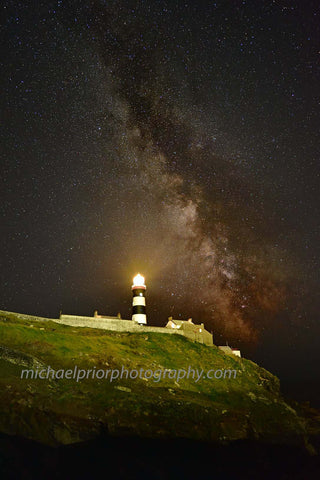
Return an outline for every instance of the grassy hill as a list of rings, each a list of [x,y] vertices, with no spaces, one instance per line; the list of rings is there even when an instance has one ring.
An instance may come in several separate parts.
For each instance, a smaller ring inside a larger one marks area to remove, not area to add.
[[[320,419],[317,411],[304,407],[295,402],[287,403],[281,395],[279,380],[269,372],[248,360],[226,355],[215,346],[209,347],[191,342],[182,336],[153,333],[116,333],[103,330],[65,326],[46,319],[0,311],[0,379],[1,383],[0,408],[5,414],[0,416],[0,432],[11,435],[17,435],[49,445],[69,444],[98,438],[104,435],[119,436],[137,436],[143,438],[181,438],[210,441],[222,444],[241,439],[256,440],[265,442],[304,445],[311,450],[310,436],[320,433]],[[111,382],[107,379],[88,378],[78,382],[74,379],[21,379],[21,370],[28,368],[74,369],[75,365],[82,369],[131,369],[173,370],[190,368],[206,371],[213,369],[229,369],[237,371],[236,378],[202,379],[197,382],[191,378],[178,380],[163,377],[158,383],[151,379],[118,379]]]

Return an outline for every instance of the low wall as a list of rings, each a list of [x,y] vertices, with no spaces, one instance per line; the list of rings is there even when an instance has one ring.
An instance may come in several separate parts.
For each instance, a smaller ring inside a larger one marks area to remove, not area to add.
[[[0,311],[0,315],[4,316],[7,314],[12,315],[16,318],[23,320],[40,321],[52,321],[61,324],[77,327],[85,327],[109,330],[109,331],[124,332],[147,333],[153,332],[157,333],[182,335],[192,341],[198,342],[209,346],[213,345],[212,335],[208,331],[204,330],[203,332],[194,332],[192,328],[186,330],[182,329],[177,329],[144,325],[140,325],[130,320],[119,319],[118,317],[103,318],[71,315],[66,315],[62,314],[59,319],[46,318],[42,317],[37,317],[25,314],[18,314],[14,312]]]
[[[185,336],[184,332],[171,329],[163,327],[159,327],[140,325],[135,322],[131,320],[127,320],[115,318],[107,318],[87,317],[68,315],[61,315],[59,319],[54,320],[55,322],[76,327],[85,327],[103,329],[120,332],[128,332],[145,333],[152,332],[170,334],[177,334]]]
[[[185,337],[192,341],[195,341],[209,346],[213,345],[212,335],[208,331],[196,332],[191,328],[186,330],[184,329],[176,329],[143,325],[140,325],[131,320],[126,320],[115,317],[105,318],[77,316],[71,315],[61,315],[59,320],[54,320],[59,323],[76,327],[85,327],[103,329],[111,331],[123,332],[146,333],[151,332],[169,334],[177,334]]]
[[[201,343],[210,346],[214,345],[213,344],[213,338],[211,334],[209,332],[205,331],[200,332],[196,330],[188,329],[182,329],[181,333],[187,338],[195,342]]]

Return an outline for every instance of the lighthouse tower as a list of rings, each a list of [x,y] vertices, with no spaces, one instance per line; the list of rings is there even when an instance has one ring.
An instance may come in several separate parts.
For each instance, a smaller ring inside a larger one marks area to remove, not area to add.
[[[134,278],[132,287],[133,297],[132,320],[140,324],[147,324],[146,314],[145,289],[146,291],[145,281],[144,277],[138,273]]]

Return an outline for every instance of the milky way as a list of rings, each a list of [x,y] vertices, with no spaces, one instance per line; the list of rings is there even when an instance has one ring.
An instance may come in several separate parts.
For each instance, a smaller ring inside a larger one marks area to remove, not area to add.
[[[58,312],[91,314],[95,308],[111,316],[120,310],[123,318],[130,318],[130,283],[137,270],[147,277],[149,323],[163,325],[169,315],[203,321],[219,343],[227,340],[242,346],[263,345],[276,333],[290,345],[295,344],[295,332],[315,332],[317,304],[314,295],[318,272],[317,247],[317,155],[319,115],[319,69],[318,65],[319,9],[311,1],[307,8],[283,2],[202,2],[201,6],[179,2],[81,2],[81,6],[62,1],[41,3],[39,7],[4,2],[5,17],[3,63],[6,74],[2,82],[4,122],[3,139],[2,209],[4,233],[1,239],[4,266],[1,271],[2,308],[57,317]]]

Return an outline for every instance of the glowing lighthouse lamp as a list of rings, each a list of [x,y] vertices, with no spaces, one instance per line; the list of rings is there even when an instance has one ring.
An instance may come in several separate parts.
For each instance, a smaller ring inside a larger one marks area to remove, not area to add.
[[[146,314],[146,310],[145,291],[146,290],[145,281],[144,277],[138,273],[134,278],[132,287],[133,297],[132,320],[140,324],[147,324]]]

